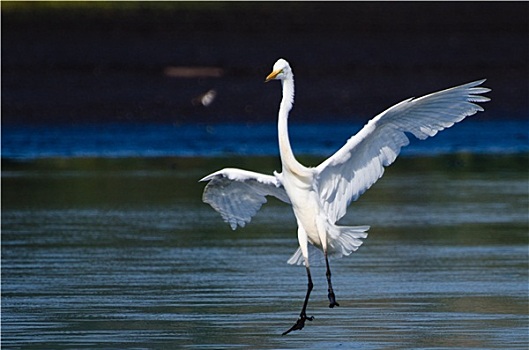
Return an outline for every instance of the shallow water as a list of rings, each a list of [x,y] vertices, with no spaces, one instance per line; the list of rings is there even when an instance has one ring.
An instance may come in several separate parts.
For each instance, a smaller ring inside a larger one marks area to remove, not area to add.
[[[16,349],[117,348],[142,348],[397,349],[526,349],[528,345],[528,216],[527,156],[479,156],[461,155],[399,159],[376,185],[350,207],[344,223],[372,225],[364,245],[350,257],[331,261],[335,289],[340,307],[329,310],[323,266],[312,267],[315,286],[307,312],[316,318],[301,331],[281,336],[296,320],[306,288],[305,269],[285,264],[297,246],[294,216],[288,207],[272,199],[246,228],[233,232],[210,207],[200,202],[203,185],[196,180],[223,165],[243,165],[254,170],[270,171],[277,167],[277,158],[153,158],[125,159],[71,158],[3,161],[2,178],[2,347]]]
[[[169,157],[173,156],[188,157],[215,157],[227,155],[241,155],[274,156],[278,154],[277,137],[277,123],[269,123],[181,124],[177,125],[148,123],[143,124],[123,123],[108,124],[20,125],[10,125],[2,126],[2,157],[12,159],[28,159],[58,157]],[[434,138],[418,141],[412,135],[410,145],[402,149],[402,155],[426,156],[459,153],[486,154],[524,154],[529,152],[529,119],[512,119],[490,120],[472,117],[458,124],[447,132],[442,132]],[[289,130],[293,147],[296,154],[328,157],[336,151],[366,123],[365,122],[293,123]]]

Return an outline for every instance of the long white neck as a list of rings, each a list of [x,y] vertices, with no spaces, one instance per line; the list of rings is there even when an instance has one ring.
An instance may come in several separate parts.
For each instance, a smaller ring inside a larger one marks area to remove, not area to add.
[[[288,118],[290,110],[292,109],[294,97],[294,80],[292,75],[289,79],[281,80],[282,84],[282,100],[280,106],[278,118],[278,132],[280,156],[282,161],[283,171],[287,171],[291,173],[300,174],[302,173],[304,168],[295,158],[290,144],[288,132]]]

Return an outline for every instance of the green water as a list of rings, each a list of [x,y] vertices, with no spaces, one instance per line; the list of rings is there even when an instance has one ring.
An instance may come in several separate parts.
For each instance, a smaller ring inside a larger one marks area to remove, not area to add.
[[[397,349],[526,349],[528,345],[528,156],[474,156],[462,154],[453,156],[399,159],[378,183],[350,207],[343,223],[372,226],[365,244],[352,256],[330,262],[339,308],[329,309],[323,266],[312,267],[315,286],[307,311],[316,318],[302,330],[283,337],[279,335],[295,322],[305,293],[305,269],[285,264],[297,245],[295,220],[289,208],[272,199],[246,228],[232,231],[211,208],[200,201],[203,185],[196,180],[226,165],[267,172],[279,169],[277,158],[47,159],[22,162],[2,161],[2,346],[7,349],[142,348]],[[317,160],[307,158],[301,160],[317,165]]]

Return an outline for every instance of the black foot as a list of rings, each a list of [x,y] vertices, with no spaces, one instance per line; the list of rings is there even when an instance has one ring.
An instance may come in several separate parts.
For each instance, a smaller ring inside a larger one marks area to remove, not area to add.
[[[306,320],[311,321],[315,318],[312,316],[308,317],[304,314],[302,314],[294,325],[288,330],[283,333],[282,334],[282,335],[286,335],[292,331],[296,330],[300,330],[303,329]]]
[[[339,305],[336,301],[335,295],[333,291],[330,291],[328,294],[329,302],[330,300],[329,308],[334,308],[334,306],[339,306]]]

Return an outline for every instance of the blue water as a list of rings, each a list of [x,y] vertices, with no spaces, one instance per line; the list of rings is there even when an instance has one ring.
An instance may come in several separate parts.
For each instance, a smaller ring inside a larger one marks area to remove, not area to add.
[[[276,123],[254,124],[191,124],[181,125],[159,124],[122,124],[43,125],[39,126],[2,126],[2,157],[13,159],[31,159],[51,157],[105,157],[114,158],[127,157],[202,156],[251,155],[274,155],[278,153]],[[423,141],[412,139],[411,144],[402,151],[402,155],[436,155],[463,152],[479,154],[513,154],[529,152],[529,120],[481,120],[472,118],[462,122],[430,139]],[[362,127],[363,123],[340,123],[322,124],[290,124],[291,143],[296,154],[323,156],[331,155]]]
[[[201,199],[205,184],[196,180],[221,166],[240,165],[227,159],[196,159],[185,156],[268,155],[277,160],[277,137],[275,124],[163,125],[106,124],[67,126],[2,127],[2,157],[22,160],[2,163],[2,349],[420,349],[528,349],[528,203],[526,162],[528,147],[527,122],[501,122],[470,119],[431,139],[412,143],[403,153],[407,154],[371,189],[351,205],[342,223],[372,226],[362,248],[347,258],[331,260],[333,283],[340,306],[329,310],[324,264],[312,266],[314,287],[307,311],[316,318],[301,331],[281,336],[296,321],[307,289],[305,268],[285,263],[298,246],[294,213],[282,201],[270,200],[245,228],[234,231]],[[291,124],[292,145],[297,153],[328,156],[362,125],[340,124]],[[417,167],[408,166],[416,161],[410,155],[431,155],[460,152],[518,154],[513,156],[469,157],[467,163],[424,161]],[[271,166],[259,160],[248,169],[260,171]],[[122,157],[183,156],[173,160]],[[117,157],[100,162],[84,156]]]

